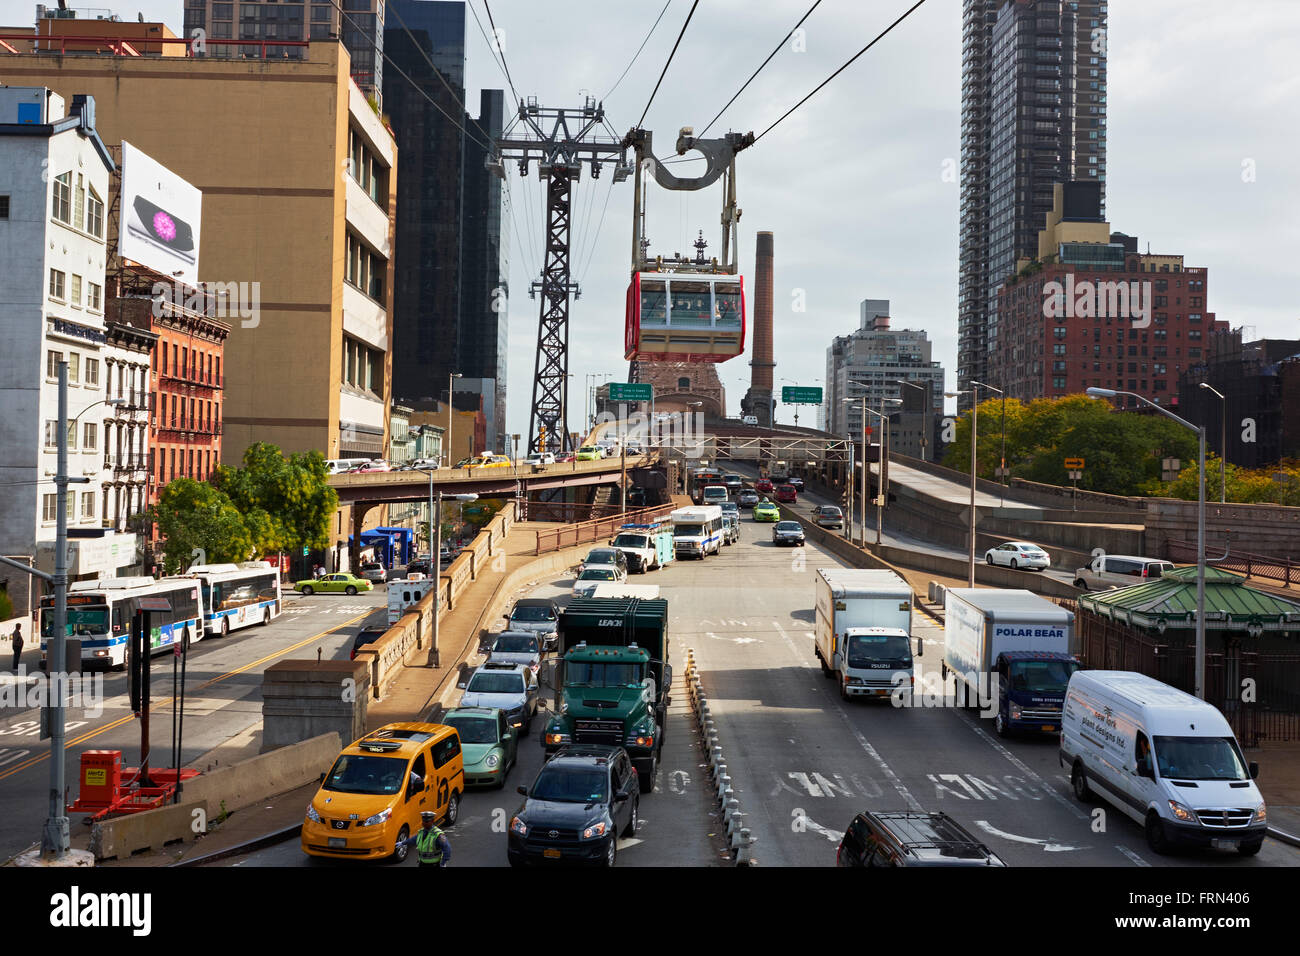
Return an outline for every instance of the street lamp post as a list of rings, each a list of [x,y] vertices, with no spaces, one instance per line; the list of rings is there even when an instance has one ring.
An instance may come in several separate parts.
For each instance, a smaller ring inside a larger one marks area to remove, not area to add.
[[[1206,501],[1205,488],[1206,431],[1204,426],[1194,425],[1149,399],[1132,392],[1093,387],[1086,389],[1088,395],[1099,398],[1113,398],[1120,395],[1132,397],[1196,433],[1198,437],[1199,453],[1198,498],[1196,643],[1195,684],[1195,695],[1200,699],[1205,700],[1205,689],[1204,685],[1206,642],[1205,617],[1205,505]]]
[[[430,646],[426,665],[433,667],[440,667],[439,640],[439,617],[442,604],[441,585],[441,513],[444,494],[440,490],[435,493],[433,489],[433,472],[416,469],[429,476],[430,486],[430,521],[431,525],[430,570],[434,576],[435,588],[435,603],[432,616]],[[445,496],[460,502],[477,500],[478,495],[473,493]]]
[[[970,491],[968,524],[968,587],[974,588],[975,584],[976,516],[975,512],[976,490],[977,441],[978,402],[976,390],[973,386],[971,389],[944,393],[945,398],[952,398],[968,394],[972,395],[972,418],[970,464]]]
[[[463,377],[461,373],[451,372],[449,376],[448,403],[448,421],[446,433],[447,455],[447,467],[453,466],[455,459],[451,456],[455,453],[452,441],[452,429],[454,417],[453,379]]]
[[[888,416],[883,410],[885,403],[902,403],[897,399],[882,398],[881,403],[882,411],[871,410],[866,403],[867,397],[865,392],[862,397],[863,422],[862,431],[864,452],[862,465],[863,473],[861,483],[861,511],[862,529],[860,537],[860,545],[865,548],[866,542],[867,490],[868,462],[867,453],[867,413],[872,414],[881,419],[881,441],[878,446],[880,450],[877,472],[878,503],[876,507],[877,523],[875,546],[878,550],[881,543],[883,516],[883,503],[886,495],[885,478],[888,450]],[[842,399],[843,404],[851,404],[856,400],[850,399]],[[850,529],[852,529],[852,520],[850,516]]]
[[[1221,401],[1221,446],[1220,450],[1221,462],[1221,503],[1226,503],[1226,456],[1227,452],[1226,441],[1226,399],[1224,395],[1207,383],[1203,382],[1198,386],[1212,393]]]
[[[1004,391],[993,386],[978,382],[971,381],[972,388],[979,387],[995,392],[1001,396],[1000,464],[997,470],[997,475],[1005,490],[1006,465],[1005,450],[1005,406],[1006,396]],[[1001,497],[1001,504],[1005,507],[1005,491],[1003,491]]]
[[[924,384],[920,384],[905,380],[893,380],[894,384],[915,388],[922,391],[924,404],[922,414],[920,443],[921,447],[921,461],[927,461],[928,436],[930,429],[932,415],[930,393],[930,382],[927,378]]]

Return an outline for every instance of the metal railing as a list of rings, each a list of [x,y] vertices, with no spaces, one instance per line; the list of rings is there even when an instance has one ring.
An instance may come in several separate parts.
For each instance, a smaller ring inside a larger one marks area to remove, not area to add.
[[[1224,559],[1212,562],[1213,567],[1241,573],[1248,579],[1254,577],[1278,581],[1289,587],[1293,583],[1300,584],[1300,566],[1290,560],[1290,556],[1280,557],[1230,549]],[[1193,563],[1197,560],[1197,549],[1194,542],[1172,540],[1168,542],[1169,559],[1176,562]]]
[[[621,513],[610,516],[538,531],[535,553],[539,555],[575,545],[600,540],[616,532],[625,523],[646,523],[653,519],[665,517],[676,507],[670,503]]]

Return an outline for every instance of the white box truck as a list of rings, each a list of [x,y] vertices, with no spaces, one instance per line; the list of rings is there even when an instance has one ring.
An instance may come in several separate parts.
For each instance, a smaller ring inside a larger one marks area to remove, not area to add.
[[[393,625],[428,593],[436,588],[437,581],[435,577],[416,572],[409,574],[406,578],[388,581],[387,595],[388,599],[388,625]]]
[[[703,558],[709,554],[717,554],[721,546],[724,532],[722,510],[717,504],[676,509],[668,515],[673,531],[674,549],[677,556],[687,556]]]
[[[945,650],[941,670],[945,679],[951,670],[969,702],[979,701],[982,707],[998,705],[993,724],[1002,737],[1017,731],[1048,733],[1059,731],[1066,685],[1079,664],[1069,653],[1074,621],[1073,613],[1030,591],[1021,589],[949,588],[945,590]]]
[[[815,651],[824,675],[836,679],[842,698],[867,697],[889,699],[899,686],[909,695],[914,685],[914,668],[911,644],[913,591],[905,580],[891,570],[826,568],[816,571]]]
[[[1059,752],[1059,763],[1069,768],[1074,795],[1082,802],[1099,795],[1143,827],[1149,846],[1161,855],[1177,844],[1238,851],[1242,856],[1258,853],[1267,832],[1266,804],[1255,784],[1259,765],[1247,762],[1229,724],[1217,707],[1137,672],[1094,670],[1075,672],[1068,685]]]

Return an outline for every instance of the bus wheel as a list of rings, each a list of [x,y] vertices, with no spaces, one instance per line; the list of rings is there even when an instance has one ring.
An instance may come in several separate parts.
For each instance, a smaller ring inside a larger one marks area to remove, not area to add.
[[[262,626],[268,626],[271,620],[269,609],[264,609],[264,612],[262,622],[261,621]]]

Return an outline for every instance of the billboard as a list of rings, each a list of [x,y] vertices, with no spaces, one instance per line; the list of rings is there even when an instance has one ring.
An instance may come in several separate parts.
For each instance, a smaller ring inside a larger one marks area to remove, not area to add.
[[[198,263],[202,192],[170,171],[137,148],[122,141],[122,179],[119,238],[119,255],[191,286],[198,285]]]

